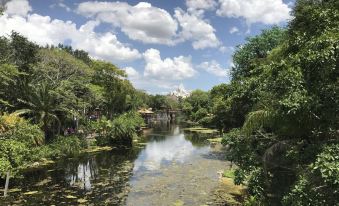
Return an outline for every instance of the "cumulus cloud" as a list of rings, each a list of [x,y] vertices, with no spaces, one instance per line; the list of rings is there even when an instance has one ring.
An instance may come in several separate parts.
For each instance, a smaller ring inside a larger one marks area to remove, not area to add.
[[[230,35],[231,34],[239,32],[239,29],[237,27],[232,27],[229,31]]]
[[[186,0],[186,7],[187,5],[188,9],[199,10],[213,10],[217,6],[217,2],[214,0]]]
[[[154,7],[149,3],[141,2],[134,6],[132,6],[124,2],[83,2],[78,5],[77,12],[83,16],[95,18],[102,22],[109,23],[115,27],[120,27],[122,32],[123,32],[131,39],[140,41],[146,43],[155,43],[171,45],[174,45],[173,38],[175,37],[178,26],[176,21],[172,17],[166,10]]]
[[[98,26],[99,22],[93,21],[89,21],[78,29],[77,28],[76,24],[70,21],[64,21],[56,19],[52,19],[48,16],[43,16],[36,14],[27,15],[26,17],[16,15],[12,16],[8,15],[6,11],[0,18],[0,35],[10,34],[12,30],[16,31],[20,33],[38,44],[43,46],[47,44],[52,45],[69,41],[72,47],[78,49],[82,49],[89,52],[92,57],[99,59],[103,59],[108,61],[117,62],[131,61],[141,57],[140,53],[135,49],[129,47],[118,41],[117,36],[110,32],[104,33],[98,33],[94,32],[94,28]]]
[[[152,48],[145,51],[144,57],[146,64],[144,72],[144,76],[147,77],[156,79],[161,80],[180,80],[192,77],[194,76],[196,72],[193,68],[190,57],[178,56],[179,57],[161,59],[160,51]]]
[[[5,8],[6,8],[5,12],[10,15],[16,15],[25,16],[29,13],[28,12],[32,11],[32,9],[27,0],[14,0],[10,1],[5,4]]]
[[[209,73],[219,77],[227,77],[229,75],[229,71],[226,69],[222,68],[220,64],[214,60],[213,60],[209,62],[208,61],[202,62],[199,66],[198,64],[198,68],[200,68],[208,72]]]
[[[253,23],[276,24],[283,22],[291,18],[290,14],[291,8],[281,0],[223,0],[219,0],[220,7],[217,11],[218,16],[233,17],[237,18],[241,17],[245,19],[249,24]]]
[[[192,45],[194,49],[202,49],[210,47],[218,47],[220,43],[215,34],[215,30],[209,22],[203,19],[203,14],[202,10],[206,9],[210,9],[216,5],[215,0],[203,0],[193,1],[189,0],[186,2],[189,7],[187,13],[180,9],[175,9],[175,15],[172,17],[166,10],[155,7],[149,3],[141,2],[133,6],[123,2],[84,2],[79,4],[77,8],[78,13],[89,18],[93,18],[101,22],[109,23],[115,28],[120,28],[122,32],[126,34],[130,39],[140,41],[144,43],[149,43],[171,45],[186,41],[192,41]],[[179,32],[179,26],[181,29]]]
[[[124,70],[128,76],[129,79],[136,79],[140,77],[140,75],[138,71],[137,71],[132,67],[126,67],[122,70]]]
[[[193,12],[186,12],[179,8],[178,8],[176,9],[175,10],[175,16],[180,24],[181,29],[180,36],[183,40],[193,40],[192,45],[194,49],[202,49],[210,47],[210,48],[214,48],[219,46],[220,45],[220,41],[218,39],[215,34],[215,30],[207,21],[203,19],[203,17],[201,13]]]

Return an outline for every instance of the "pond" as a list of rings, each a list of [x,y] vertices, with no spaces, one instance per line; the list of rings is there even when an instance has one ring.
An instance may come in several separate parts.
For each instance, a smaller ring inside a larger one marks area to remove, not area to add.
[[[129,150],[117,150],[101,152],[96,154],[86,155],[76,158],[59,161],[54,165],[25,174],[23,179],[12,181],[10,187],[21,189],[12,191],[6,199],[0,199],[0,205],[126,205],[130,206],[189,205],[205,205],[211,203],[211,193],[220,183],[218,172],[227,168],[230,164],[223,160],[222,150],[217,146],[212,146],[201,140],[192,141],[193,137],[189,134],[185,133],[179,125],[175,125],[165,122],[145,131],[140,144]]]

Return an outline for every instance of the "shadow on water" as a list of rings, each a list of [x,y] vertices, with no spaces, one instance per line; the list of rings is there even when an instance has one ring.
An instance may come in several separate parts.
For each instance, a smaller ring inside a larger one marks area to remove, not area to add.
[[[221,160],[214,149],[197,136],[185,135],[178,125],[174,125],[167,122],[159,122],[150,128],[141,139],[146,143],[144,148],[136,147],[129,150],[116,150],[81,156],[77,158],[60,160],[54,165],[24,174],[24,178],[11,182],[11,188],[20,188],[22,191],[12,192],[7,199],[0,198],[0,205],[76,205],[81,204],[92,205],[171,205],[178,200],[190,205],[205,204],[209,193],[218,183],[217,171],[225,168],[228,163]]]

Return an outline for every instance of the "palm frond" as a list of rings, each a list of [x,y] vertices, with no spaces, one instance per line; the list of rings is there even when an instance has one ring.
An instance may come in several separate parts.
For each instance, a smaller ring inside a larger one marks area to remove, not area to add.
[[[29,109],[21,109],[19,110],[15,110],[17,111],[13,112],[14,115],[18,115],[19,116],[25,114],[33,113],[33,111]]]

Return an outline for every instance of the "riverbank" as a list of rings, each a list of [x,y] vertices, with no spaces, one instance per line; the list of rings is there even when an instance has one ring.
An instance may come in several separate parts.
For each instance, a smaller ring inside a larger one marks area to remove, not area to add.
[[[68,159],[71,158],[75,158],[72,156],[58,156],[52,159],[50,158],[42,158],[41,161],[37,161],[32,163],[31,165],[27,165],[27,167],[25,168],[23,168],[23,172],[30,170],[37,169],[39,169],[50,165],[55,164],[55,161],[62,158]],[[76,155],[79,156],[86,154],[89,154],[101,152],[106,151],[111,151],[111,150],[116,147],[106,146],[90,146],[90,147],[80,150],[79,154]]]

